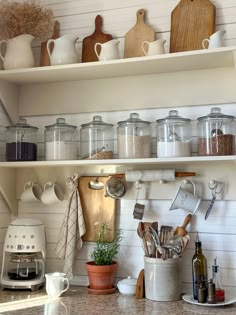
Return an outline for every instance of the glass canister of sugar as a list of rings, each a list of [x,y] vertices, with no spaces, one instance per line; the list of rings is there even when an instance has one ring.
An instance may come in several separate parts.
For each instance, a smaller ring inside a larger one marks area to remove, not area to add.
[[[234,155],[235,147],[235,117],[230,115],[226,115],[222,113],[220,108],[214,107],[208,115],[198,118],[198,156],[211,156],[230,155]]]
[[[156,120],[157,124],[156,123],[157,143],[157,157],[186,157],[191,156],[191,120],[183,117],[179,116],[177,110],[170,110],[168,116],[162,119]]]
[[[37,161],[37,148],[38,150],[37,141],[37,134],[38,128],[27,124],[27,120],[23,118],[20,118],[17,123],[11,126],[6,127],[5,141],[6,143],[6,161]]]
[[[118,136],[118,151],[119,157],[124,159],[129,158],[150,158],[152,153],[152,147],[151,126],[151,122],[142,120],[139,118],[139,114],[135,113],[131,113],[129,119],[122,121],[118,122],[117,132]]]
[[[105,123],[102,119],[102,117],[97,115],[98,116],[94,116],[92,121],[81,125],[80,134],[80,147],[81,151],[82,159],[94,159],[92,160],[101,159],[113,159],[114,143],[114,124]]]
[[[67,124],[65,118],[57,118],[55,123],[51,125],[45,127],[44,135],[45,141],[45,156],[46,160],[73,160],[77,159],[77,127],[72,125]]]

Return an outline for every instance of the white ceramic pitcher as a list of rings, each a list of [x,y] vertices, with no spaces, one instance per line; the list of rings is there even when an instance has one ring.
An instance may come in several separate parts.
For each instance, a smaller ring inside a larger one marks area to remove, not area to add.
[[[162,54],[166,53],[165,52],[164,47],[165,42],[166,44],[166,40],[162,39],[158,39],[158,40],[152,42],[144,41],[142,44],[142,49],[145,55],[148,56]]]
[[[202,47],[205,49],[223,47],[224,45],[224,37],[225,31],[223,30],[219,30],[210,36],[210,39],[207,39],[207,38],[202,41]],[[206,43],[208,43],[208,47],[205,46]]]
[[[119,59],[119,51],[118,47],[119,41],[120,40],[114,39],[104,43],[96,43],[94,47],[94,49],[99,61],[106,61],[108,60]],[[98,48],[99,46],[101,49],[99,55]]]
[[[79,38],[75,35],[64,35],[56,39],[49,39],[47,43],[47,49],[50,60],[50,64],[53,65],[60,65],[77,63],[78,61],[78,56],[77,54],[75,45]],[[53,42],[54,48],[52,54],[50,51],[50,46]]]
[[[31,45],[32,41],[34,38],[32,35],[28,34],[24,34],[18,36],[11,39],[5,40],[0,41],[0,57],[3,63],[3,66],[5,70],[10,69],[29,68],[34,67],[35,64],[34,57]],[[2,54],[2,45],[5,44],[6,46],[6,51],[4,57]]]

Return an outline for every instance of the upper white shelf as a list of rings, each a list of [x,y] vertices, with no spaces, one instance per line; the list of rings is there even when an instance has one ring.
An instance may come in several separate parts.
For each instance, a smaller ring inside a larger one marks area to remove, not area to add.
[[[235,46],[227,47],[206,50],[197,50],[193,51],[167,54],[155,56],[122,59],[109,61],[72,64],[68,65],[41,67],[11,70],[0,70],[0,79],[21,85],[25,84],[36,83],[85,80],[119,77],[164,73],[195,70],[219,68],[234,67],[235,65],[235,54],[236,48]]]
[[[132,159],[115,159],[93,160],[78,160],[56,161],[41,161],[19,162],[0,162],[0,168],[21,168],[44,167],[54,167],[75,166],[94,166],[113,165],[126,166],[149,165],[179,164],[184,163],[207,162],[212,162],[216,161],[217,162],[221,161],[228,162],[236,162],[236,156],[234,155],[232,156],[200,156],[190,157],[168,158],[154,158]]]

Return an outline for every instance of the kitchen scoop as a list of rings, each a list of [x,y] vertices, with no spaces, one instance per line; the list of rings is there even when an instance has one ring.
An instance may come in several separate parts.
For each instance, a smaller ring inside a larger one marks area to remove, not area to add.
[[[184,222],[182,226],[176,228],[174,232],[174,235],[178,235],[183,237],[189,233],[186,230],[187,225],[189,224],[192,218],[192,215],[190,214],[188,214],[185,218]]]

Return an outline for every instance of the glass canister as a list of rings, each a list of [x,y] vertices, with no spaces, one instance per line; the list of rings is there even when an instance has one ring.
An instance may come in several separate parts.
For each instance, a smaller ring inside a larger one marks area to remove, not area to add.
[[[114,131],[113,124],[108,124],[103,121],[101,116],[94,116],[92,121],[88,123],[81,125],[80,134],[80,139],[81,151],[82,159],[113,159],[114,143]]]
[[[38,128],[27,124],[27,120],[21,117],[18,122],[14,125],[6,127],[5,141],[6,143],[6,161],[37,161],[37,134]]]
[[[67,124],[65,118],[57,118],[55,123],[49,126],[45,126],[44,136],[45,140],[45,160],[73,160],[77,159],[77,126]]]
[[[150,158],[152,153],[152,147],[151,126],[151,122],[142,120],[139,118],[139,114],[135,113],[131,113],[130,118],[124,121],[118,122],[117,135],[118,133],[118,150],[119,158]]]
[[[231,155],[235,154],[234,153],[235,131],[235,117],[230,115],[226,115],[221,113],[221,109],[217,107],[213,107],[208,115],[198,118],[198,155],[203,156]]]
[[[157,120],[156,128],[157,138],[157,157],[186,157],[191,156],[191,120],[183,117],[179,116],[177,110],[170,110],[168,116],[162,119]]]

